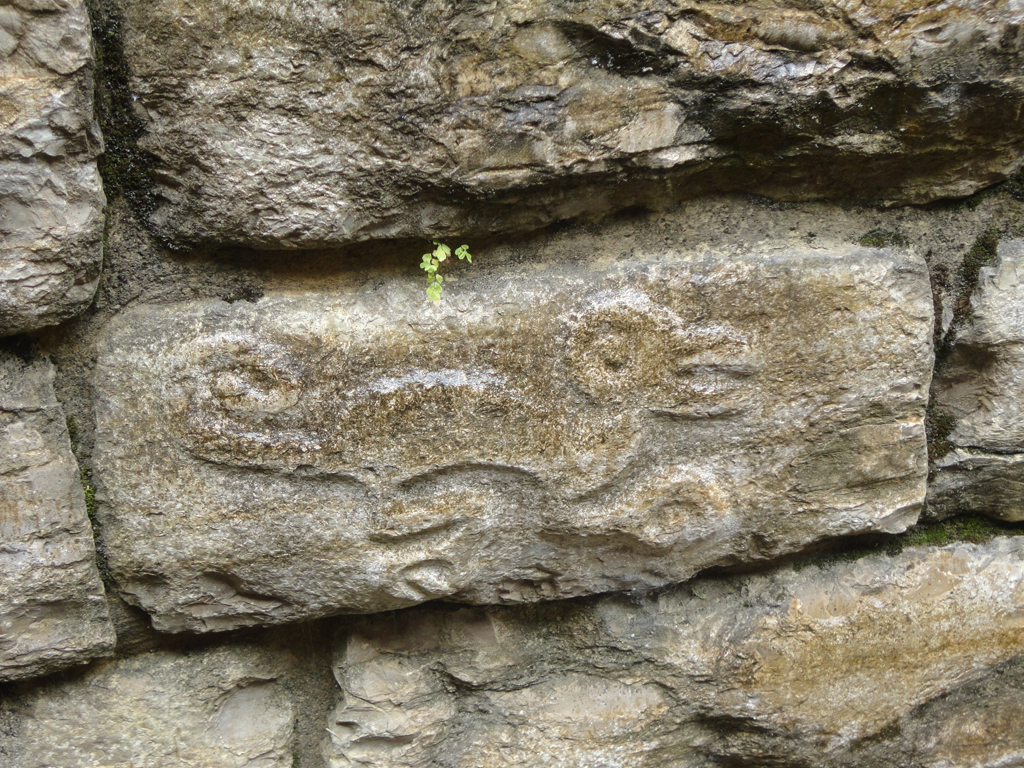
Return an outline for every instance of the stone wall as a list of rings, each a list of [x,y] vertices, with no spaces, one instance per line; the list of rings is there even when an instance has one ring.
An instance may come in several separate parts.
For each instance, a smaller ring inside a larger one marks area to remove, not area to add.
[[[0,194],[0,684],[0,763],[17,768],[213,766],[248,768],[575,766],[997,766],[1024,762],[1024,289],[1023,9],[1006,2],[522,2],[0,0],[0,152],[8,172]],[[470,246],[474,262],[445,263],[441,302],[429,302],[419,260],[433,238]]]

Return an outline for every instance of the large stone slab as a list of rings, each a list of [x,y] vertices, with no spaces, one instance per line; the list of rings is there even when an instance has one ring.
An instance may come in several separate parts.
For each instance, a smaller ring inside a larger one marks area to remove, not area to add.
[[[115,638],[96,564],[93,540],[76,461],[72,455],[63,413],[53,393],[53,366],[43,359],[27,364],[6,353],[0,353],[0,681],[43,674],[111,652]]]
[[[0,741],[0,757],[6,768],[160,768],[183,765],[211,768],[292,768],[293,707],[281,681],[284,668],[279,655],[258,647],[241,645],[181,653],[159,651],[101,664],[82,675],[21,692],[8,692],[0,704],[0,723],[5,737]]]
[[[978,284],[970,300],[971,315],[963,326],[950,331],[955,334],[952,350],[936,382],[936,403],[954,423],[948,441],[953,450],[937,459],[935,477],[929,488],[928,502],[930,513],[941,518],[962,510],[980,512],[1009,521],[1024,521],[1024,240],[1004,240],[998,244],[996,262],[980,269]]]
[[[132,106],[146,127],[139,147],[153,154],[154,210],[149,220],[163,237],[181,243],[234,243],[269,248],[326,245],[389,237],[527,230],[569,217],[729,189],[786,199],[854,198],[906,203],[971,193],[1019,167],[1024,137],[1021,10],[1017,2],[879,0],[875,2],[771,0],[746,3],[679,0],[652,5],[648,0],[524,0],[484,3],[303,0],[112,0],[123,11],[124,51],[131,69]]]
[[[994,669],[1024,653],[1024,547],[1018,538],[984,544],[912,549],[895,558],[873,557],[850,563],[745,578],[704,579],[643,598],[621,596],[528,608],[427,608],[359,620],[338,645],[336,675],[343,691],[328,727],[332,740],[331,768],[368,765],[377,768],[521,766],[687,768],[714,766],[946,766],[1015,765],[1024,750],[1023,732],[1013,727],[1024,717],[1023,675],[999,680],[1007,671]]]
[[[89,20],[82,0],[16,1],[0,2],[0,335],[14,334],[58,323],[85,309],[96,291],[101,267],[104,195],[96,161],[103,145],[93,114],[92,58]]]
[[[930,375],[931,299],[924,264],[911,256],[847,245],[767,244],[747,252],[677,251],[664,245],[605,253],[610,241],[584,235],[565,237],[565,248],[606,255],[468,270],[437,309],[425,301],[421,279],[391,277],[333,293],[267,296],[257,304],[210,301],[133,308],[112,321],[99,345],[96,470],[106,553],[119,586],[165,630],[212,630],[347,611],[372,612],[438,598],[479,603],[534,601],[683,581],[705,567],[774,557],[822,538],[869,531],[900,531],[917,519],[927,469],[922,416]]]

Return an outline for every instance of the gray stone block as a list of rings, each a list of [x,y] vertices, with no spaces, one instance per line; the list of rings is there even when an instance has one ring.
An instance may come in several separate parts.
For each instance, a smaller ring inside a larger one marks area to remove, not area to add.
[[[53,3],[6,3],[0,6],[0,335],[15,334],[58,323],[86,309],[96,290],[101,269],[104,195],[96,161],[103,144],[94,118],[90,23],[82,0],[63,0]]]
[[[44,359],[27,364],[6,353],[0,358],[0,681],[44,674],[112,652],[115,638],[96,564],[92,534],[86,511],[78,466],[72,454],[63,414],[53,394],[53,367]]]
[[[467,269],[437,309],[425,301],[422,281],[402,278],[316,295],[273,294],[254,304],[211,301],[131,308],[112,321],[99,345],[96,471],[105,544],[113,573],[129,599],[151,612],[158,629],[206,631],[349,611],[373,612],[439,598],[476,603],[521,602],[658,586],[687,579],[704,568],[776,557],[827,537],[875,531],[899,532],[915,521],[923,499],[926,467],[923,415],[931,368],[931,300],[924,264],[909,255],[845,245],[766,244],[743,252],[682,251],[665,246],[619,254],[602,238],[576,234],[563,239],[576,260],[534,260],[503,270]]]

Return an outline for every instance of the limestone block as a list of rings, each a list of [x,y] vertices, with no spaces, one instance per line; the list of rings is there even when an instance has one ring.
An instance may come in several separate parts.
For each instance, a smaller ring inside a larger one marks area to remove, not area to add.
[[[274,293],[255,304],[208,301],[132,308],[111,322],[98,346],[96,469],[104,543],[117,584],[165,630],[214,630],[336,613],[378,611],[438,598],[475,603],[522,602],[658,586],[686,579],[705,567],[775,557],[826,537],[873,531],[899,531],[915,521],[923,499],[926,468],[923,413],[931,366],[931,301],[925,266],[914,256],[841,244],[768,243],[745,252],[683,251],[664,244],[615,252],[601,236],[567,235],[574,260],[537,259],[467,271],[438,308],[425,302],[422,280],[399,276],[320,294]]]
[[[5,697],[0,704],[0,719],[6,737],[0,741],[0,757],[7,768],[160,768],[183,765],[211,768],[292,768],[293,708],[279,681],[282,664],[272,653],[251,646],[229,646],[187,653],[155,652],[100,664],[84,674]]]
[[[1019,167],[1024,139],[1021,8],[1012,0],[935,2],[822,0],[813,4],[784,0],[716,4],[689,0],[654,5],[648,0],[526,0],[486,3],[302,0],[115,0],[124,17],[124,50],[132,71],[132,104],[147,129],[139,148],[153,154],[154,212],[149,220],[163,237],[184,243],[233,243],[265,248],[321,246],[379,238],[530,230],[560,219],[722,191],[752,192],[784,199],[864,199],[902,204],[971,193]]]
[[[1024,522],[1024,453],[1003,455],[986,453],[973,450],[956,449],[936,460],[935,473],[929,484],[927,498],[929,516],[941,519],[963,512],[977,512],[1009,522]]]
[[[0,359],[0,681],[44,674],[112,651],[115,638],[96,564],[94,547],[76,462],[72,454],[62,412],[53,395],[53,365],[42,360],[27,364],[5,353]]]
[[[705,579],[644,597],[618,596],[532,607],[430,608],[360,619],[338,645],[335,672],[342,690],[328,727],[332,740],[331,766],[372,766],[376,768],[520,766],[629,766],[695,768],[713,765],[833,766],[964,766],[1014,764],[983,761],[1018,757],[1024,749],[1024,734],[1011,726],[1024,714],[1022,676],[987,685],[1000,711],[966,710],[995,668],[1024,652],[1024,549],[1020,539],[1001,539],[985,544],[911,549],[894,558],[873,557],[850,563],[759,576]]]
[[[971,318],[958,332],[949,359],[936,383],[937,405],[955,420],[955,426],[948,439],[955,449],[936,461],[937,472],[929,490],[929,511],[936,516],[946,516],[962,509],[981,512],[1009,521],[1024,521],[1024,430],[1024,240],[1004,240],[998,244],[995,264],[981,268],[977,288],[971,299]]]
[[[86,308],[95,292],[101,268],[104,196],[96,162],[102,144],[93,114],[92,64],[89,21],[82,0],[62,0],[52,3],[0,2],[0,335],[18,333],[61,322]]]

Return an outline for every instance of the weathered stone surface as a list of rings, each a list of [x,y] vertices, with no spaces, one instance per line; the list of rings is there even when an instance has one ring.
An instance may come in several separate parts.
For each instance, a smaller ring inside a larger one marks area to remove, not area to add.
[[[905,768],[920,766],[924,768],[992,768],[1024,765],[1024,657],[1020,656],[998,667],[980,679],[963,685],[951,693],[931,700],[900,720],[898,731],[837,761],[836,765]]]
[[[120,0],[137,113],[147,126],[141,147],[155,156],[156,210],[150,219],[162,236],[179,241],[247,244],[258,247],[313,246],[389,237],[524,230],[578,215],[732,189],[789,199],[859,198],[914,203],[970,193],[1018,167],[1024,139],[1021,10],[1018,2],[884,0],[877,2],[766,0],[746,4],[639,0],[539,0],[462,4],[441,0],[413,4],[380,0],[353,2],[254,0]]]
[[[0,681],[42,674],[99,656],[113,649],[115,639],[96,565],[94,546],[76,463],[72,456],[63,414],[53,395],[53,365],[42,360],[27,364],[4,353],[0,358]]]
[[[100,272],[104,197],[96,162],[102,144],[93,114],[92,64],[89,21],[82,0],[56,0],[50,2],[0,1],[0,335],[14,334],[57,323],[85,309],[95,292]]]
[[[214,630],[346,611],[371,612],[439,598],[476,603],[534,601],[683,581],[705,567],[774,557],[825,537],[870,531],[899,531],[917,519],[926,473],[923,410],[930,374],[931,300],[924,264],[911,256],[847,245],[764,244],[745,253],[673,250],[670,221],[650,248],[635,239],[629,252],[611,251],[602,236],[564,235],[575,261],[536,259],[467,271],[437,309],[424,300],[421,280],[396,276],[318,295],[272,295],[255,304],[208,301],[131,309],[111,323],[99,345],[96,471],[106,552],[119,586],[165,630]]]
[[[980,269],[977,289],[971,299],[971,319],[956,334],[953,350],[936,383],[937,405],[956,422],[948,440],[955,450],[937,459],[935,478],[929,489],[929,508],[931,515],[946,516],[960,510],[978,511],[1010,521],[1024,521],[1024,333],[1024,240],[1000,241],[995,264]]]
[[[0,723],[5,737],[0,742],[0,757],[7,768],[161,768],[184,765],[206,768],[291,768],[292,706],[278,681],[282,667],[278,656],[254,646],[233,646],[183,654],[164,651],[101,664],[83,675],[46,685],[22,695],[7,695],[0,705]]]
[[[690,766],[947,766],[1012,765],[1024,749],[1024,735],[1013,727],[1024,714],[1021,680],[984,682],[994,666],[1024,653],[1024,552],[1020,539],[1003,539],[980,545],[911,549],[894,558],[876,557],[839,565],[744,578],[708,579],[643,598],[613,597],[572,604],[509,608],[429,608],[360,620],[338,646],[336,675],[343,690],[329,726],[333,742],[332,767],[409,768],[413,766],[632,766],[686,768]],[[1006,709],[979,713],[961,708],[988,688]]]
[[[935,461],[935,473],[929,485],[927,498],[929,517],[946,518],[961,512],[977,512],[1010,522],[1024,521],[1024,453],[1001,455],[956,449]]]

